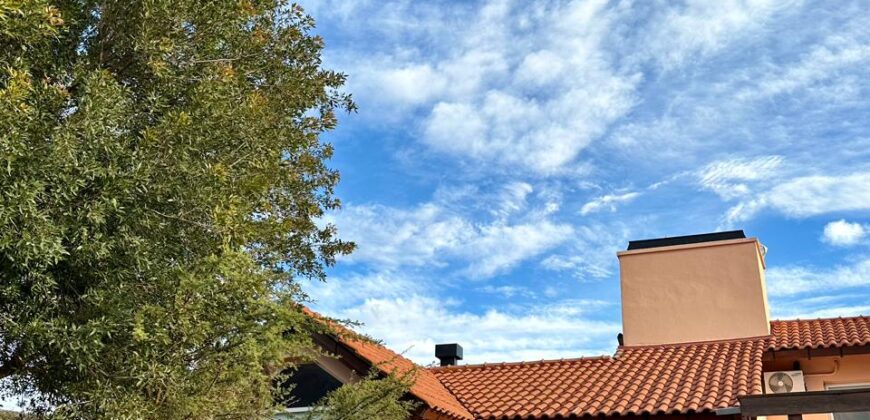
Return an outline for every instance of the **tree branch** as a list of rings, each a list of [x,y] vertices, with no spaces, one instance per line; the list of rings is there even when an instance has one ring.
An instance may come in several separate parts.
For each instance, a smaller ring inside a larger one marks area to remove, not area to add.
[[[20,347],[12,353],[7,360],[0,364],[0,379],[19,373],[19,372],[25,365],[20,353]]]

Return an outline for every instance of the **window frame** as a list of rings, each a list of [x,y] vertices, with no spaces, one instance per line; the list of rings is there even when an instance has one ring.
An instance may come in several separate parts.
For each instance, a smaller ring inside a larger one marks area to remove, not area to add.
[[[870,389],[870,382],[857,382],[853,383],[837,383],[833,384],[829,383],[825,383],[825,389],[828,390],[856,389]],[[837,420],[834,413],[829,413],[829,420]]]

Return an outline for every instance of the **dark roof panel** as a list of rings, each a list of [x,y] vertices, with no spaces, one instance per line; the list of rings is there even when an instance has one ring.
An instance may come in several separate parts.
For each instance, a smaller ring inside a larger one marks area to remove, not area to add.
[[[652,239],[630,241],[627,250],[645,249],[652,248],[669,246],[690,244],[708,242],[747,238],[743,230],[735,230],[733,231],[728,231],[682,236],[669,237]]]

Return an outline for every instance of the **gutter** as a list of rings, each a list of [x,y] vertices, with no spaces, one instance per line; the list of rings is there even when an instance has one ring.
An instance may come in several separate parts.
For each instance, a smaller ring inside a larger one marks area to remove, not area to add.
[[[715,410],[715,414],[718,416],[734,415],[738,415],[741,414],[741,410],[739,406],[734,406],[730,407],[720,408]]]

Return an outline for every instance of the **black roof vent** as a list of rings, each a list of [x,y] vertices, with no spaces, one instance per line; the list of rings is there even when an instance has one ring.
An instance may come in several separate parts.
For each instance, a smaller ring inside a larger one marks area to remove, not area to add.
[[[463,348],[458,344],[437,344],[435,347],[435,355],[440,361],[441,366],[455,366],[459,360],[463,360]]]
[[[747,238],[743,230],[734,230],[730,231],[709,233],[692,235],[640,240],[630,241],[627,250],[634,250],[679,245],[718,241],[736,239],[740,239]]]

